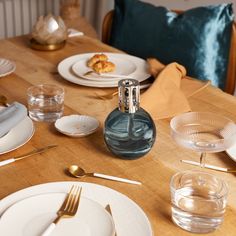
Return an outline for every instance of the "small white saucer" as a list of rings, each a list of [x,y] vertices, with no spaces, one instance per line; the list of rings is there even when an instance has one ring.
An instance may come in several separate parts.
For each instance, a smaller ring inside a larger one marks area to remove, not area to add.
[[[236,144],[233,145],[233,146],[226,150],[226,152],[231,159],[236,162]]]
[[[56,121],[55,124],[55,128],[60,132],[66,135],[73,137],[83,137],[89,135],[93,133],[98,129],[99,125],[99,121],[95,118],[90,116],[82,115],[70,115],[68,116],[64,116]]]
[[[2,58],[0,58],[0,77],[2,77],[10,74],[15,71],[16,67],[15,63],[9,60]]]

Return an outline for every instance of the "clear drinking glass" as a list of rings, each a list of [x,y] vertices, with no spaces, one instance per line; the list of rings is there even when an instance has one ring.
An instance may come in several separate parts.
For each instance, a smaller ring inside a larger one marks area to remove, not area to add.
[[[200,161],[203,168],[205,163],[204,157],[205,158],[206,153],[211,153],[224,151],[230,147],[235,143],[236,137],[236,126],[234,122],[228,118],[223,116],[208,112],[189,112],[176,116],[172,119],[170,123],[171,131],[172,138],[180,145],[193,150],[197,151],[201,153]]]
[[[64,108],[64,89],[56,85],[52,84],[42,84],[34,86],[28,88],[27,92],[28,100],[28,106],[29,114],[30,118],[31,118],[36,121],[40,121],[53,122],[62,116]]]
[[[222,224],[224,218],[224,214],[227,201],[228,188],[226,183],[222,180],[213,175],[209,174],[205,172],[197,171],[184,171],[176,174],[172,177],[170,185],[171,196],[172,210],[172,219],[177,225],[186,230],[195,233],[208,233],[215,230],[217,228]]]

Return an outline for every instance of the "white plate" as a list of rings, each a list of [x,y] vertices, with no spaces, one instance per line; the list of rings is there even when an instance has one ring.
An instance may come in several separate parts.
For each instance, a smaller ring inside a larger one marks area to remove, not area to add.
[[[19,201],[28,197],[33,196],[40,194],[51,193],[67,193],[73,184],[78,184],[83,188],[82,193],[84,197],[91,199],[99,203],[104,207],[108,204],[110,204],[115,225],[116,231],[118,236],[153,236],[153,235],[150,223],[147,217],[140,207],[133,201],[126,196],[114,190],[107,187],[95,184],[89,183],[80,182],[56,182],[43,184],[30,187],[17,192],[10,195],[6,197],[0,201],[0,215],[9,207],[15,203]]]
[[[28,117],[27,117],[23,120],[13,128],[4,136],[1,138],[0,139],[0,154],[3,154],[14,150],[20,147],[29,141],[33,135],[35,130],[34,127],[32,120]]]
[[[0,77],[2,77],[10,74],[15,71],[16,66],[15,63],[3,58],[0,58]]]
[[[58,66],[58,71],[61,76],[66,80],[76,84],[93,87],[117,87],[118,85],[118,81],[94,81],[82,78],[77,76],[72,70],[72,66],[77,62],[83,59],[85,59],[89,57],[91,57],[96,53],[89,53],[85,54],[80,54],[69,57],[60,62]],[[127,61],[127,60],[132,62],[136,66],[136,70],[131,74],[133,78],[138,80],[140,83],[150,77],[150,75],[147,71],[147,65],[146,61],[140,58],[126,54],[110,53],[102,52],[105,54],[109,57],[116,57],[120,59],[121,60]]]
[[[56,212],[61,206],[66,196],[64,193],[52,193],[50,194],[42,194],[27,198],[14,204],[1,216],[0,225],[0,231],[2,235],[33,236],[40,236],[44,231],[56,217]],[[74,217],[60,220],[54,231],[49,235],[54,236],[76,235],[79,236],[110,236],[114,235],[114,225],[110,214],[99,204],[93,200],[81,197],[77,213]]]
[[[60,132],[66,135],[73,137],[83,137],[93,133],[98,129],[99,125],[99,121],[93,117],[84,115],[70,115],[68,116],[64,116],[56,121],[55,124],[56,129]]]
[[[226,150],[226,152],[232,160],[236,161],[236,144],[234,145],[230,148]]]
[[[88,55],[87,57],[80,60],[72,65],[72,69],[74,73],[80,77],[88,80],[101,81],[105,82],[110,81],[116,82],[120,80],[120,78],[113,77],[107,78],[109,77],[104,77],[97,75],[92,75],[84,76],[85,73],[92,70],[90,67],[87,67],[87,61],[88,61],[90,57]],[[116,74],[119,75],[125,75],[127,76],[135,72],[136,70],[136,65],[130,60],[123,58],[118,58],[120,57],[116,55],[112,55],[107,59],[112,62],[117,66],[113,72],[107,73],[105,74],[112,75]]]

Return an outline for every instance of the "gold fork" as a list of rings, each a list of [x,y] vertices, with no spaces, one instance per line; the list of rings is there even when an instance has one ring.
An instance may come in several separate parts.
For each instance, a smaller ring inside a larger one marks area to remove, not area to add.
[[[55,228],[57,223],[59,222],[61,218],[69,218],[75,216],[76,213],[78,208],[81,194],[82,188],[77,186],[75,186],[73,185],[68,194],[67,195],[67,196],[59,210],[57,212],[57,217],[46,229],[41,235],[42,236],[46,236],[50,235]]]
[[[83,74],[83,76],[92,75],[90,74],[95,74],[99,75],[100,74],[94,71],[87,71],[87,72]]]
[[[100,73],[95,71],[87,71],[87,72],[83,74],[83,76],[94,75],[96,75],[107,78],[115,78],[132,79],[133,77],[129,75],[113,74],[104,73]]]
[[[95,92],[95,94],[97,97],[98,98],[104,100],[110,100],[111,99],[118,94],[118,91],[114,91],[116,92],[109,93],[102,95],[99,94]]]

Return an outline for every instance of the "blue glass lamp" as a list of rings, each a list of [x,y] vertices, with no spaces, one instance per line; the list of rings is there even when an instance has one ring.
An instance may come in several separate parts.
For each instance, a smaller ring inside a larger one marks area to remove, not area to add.
[[[156,135],[156,129],[155,124],[149,114],[145,110],[140,107],[140,90],[139,81],[132,79],[125,79],[119,81],[118,87],[119,91],[119,106],[109,114],[105,121],[104,128],[104,139],[107,146],[110,151],[115,155],[124,159],[136,159],[141,157],[148,153],[151,149],[155,141]]]

